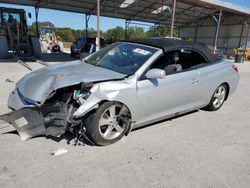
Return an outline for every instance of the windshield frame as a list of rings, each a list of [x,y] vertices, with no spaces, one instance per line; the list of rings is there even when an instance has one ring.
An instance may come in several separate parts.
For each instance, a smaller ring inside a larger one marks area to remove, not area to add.
[[[141,43],[125,42],[115,42],[103,48],[99,51],[96,52],[84,58],[82,61],[86,63],[106,69],[116,72],[120,74],[123,74],[127,76],[131,76],[136,74],[143,66],[149,60],[160,50],[159,48],[148,45],[140,44]],[[100,53],[101,50],[104,50],[107,48],[110,48],[107,52],[106,53],[107,55],[108,51],[109,51],[113,49],[117,46],[121,45],[122,44],[130,44],[136,46],[140,46],[144,48],[148,48],[154,50],[150,56],[135,70],[130,74],[122,72],[120,72],[116,70],[106,67],[104,67],[97,64],[99,63],[91,63],[90,64],[89,59],[98,53]],[[111,45],[115,47],[111,48],[109,47],[111,47]]]

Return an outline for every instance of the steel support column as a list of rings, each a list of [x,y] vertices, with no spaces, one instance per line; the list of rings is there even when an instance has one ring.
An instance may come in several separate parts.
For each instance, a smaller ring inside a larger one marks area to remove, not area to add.
[[[244,29],[245,23],[243,23],[241,29],[240,37],[238,45],[238,49],[239,48],[241,47],[242,37]]]
[[[153,36],[156,37],[156,24],[154,24],[153,29]]]
[[[100,48],[100,0],[97,0],[97,37],[96,46],[96,50],[97,52]]]
[[[214,54],[217,49],[217,45],[218,37],[220,26],[222,14],[222,10],[220,10],[218,15],[214,15],[213,17],[217,24],[215,36],[213,50],[213,52]]]
[[[127,31],[129,26],[131,22],[131,20],[125,20],[125,40],[129,39],[128,38],[128,32]]]
[[[247,34],[246,38],[243,52],[244,54],[242,59],[242,63],[243,63],[246,56],[246,52],[247,46],[249,39],[249,35],[250,27],[248,23],[245,23],[245,25],[247,28]]]
[[[38,6],[35,6],[35,15],[36,29],[36,33],[37,37],[39,37],[39,33],[38,22],[39,8]]]
[[[90,15],[89,14],[85,14],[85,37],[88,37],[88,25],[90,17]]]
[[[198,29],[198,25],[196,23],[195,29],[194,38],[194,42],[197,42],[197,37]]]
[[[173,37],[174,27],[175,12],[176,6],[176,0],[173,0],[173,4],[172,15],[171,26],[171,30],[170,37],[172,38]]]

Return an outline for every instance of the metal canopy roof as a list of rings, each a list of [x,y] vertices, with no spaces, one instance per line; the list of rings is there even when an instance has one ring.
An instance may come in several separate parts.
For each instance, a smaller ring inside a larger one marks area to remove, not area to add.
[[[148,22],[158,24],[166,23],[167,24],[171,23],[171,18],[172,0],[100,0],[101,8],[101,16],[105,16],[114,18],[118,18],[137,21]],[[241,23],[250,17],[250,9],[245,8],[240,6],[218,0],[177,0],[175,15],[175,26],[185,26],[204,18],[209,17],[213,14],[219,10],[223,10],[223,14],[228,14],[228,16],[234,16],[237,14],[238,19],[234,19],[235,24]],[[26,0],[0,0],[3,3],[7,3],[23,5],[67,11],[72,12],[82,13],[92,15],[96,15],[97,4],[95,0]]]

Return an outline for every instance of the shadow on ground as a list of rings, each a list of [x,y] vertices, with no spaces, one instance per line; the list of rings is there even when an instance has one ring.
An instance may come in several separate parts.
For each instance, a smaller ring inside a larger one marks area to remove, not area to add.
[[[59,137],[49,136],[40,135],[42,136],[36,136],[36,138],[39,137],[44,137],[47,139],[48,139],[52,140],[56,142],[60,142],[65,139],[68,145],[82,146],[86,145],[91,146],[96,146],[85,134],[79,135],[79,134],[75,132],[76,133],[68,132],[68,131]],[[194,110],[194,111],[183,114],[175,117],[169,118],[159,121],[152,123],[136,129],[132,130],[132,132],[140,130],[148,127],[153,126],[157,124],[175,120],[175,119],[183,117],[194,113],[199,112],[199,110]],[[14,131],[10,131],[3,133],[2,134],[2,135],[9,134],[13,134],[18,135],[18,133],[15,129]],[[6,125],[6,127],[8,126],[10,125]]]

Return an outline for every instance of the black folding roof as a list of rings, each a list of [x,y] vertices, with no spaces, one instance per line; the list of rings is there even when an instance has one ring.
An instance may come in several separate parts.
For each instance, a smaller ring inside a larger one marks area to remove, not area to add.
[[[215,61],[215,57],[211,54],[211,52],[207,46],[203,44],[196,43],[184,41],[183,40],[164,38],[147,38],[143,39],[133,39],[127,40],[124,42],[128,42],[146,45],[154,47],[160,48],[166,53],[167,51],[176,49],[185,48],[193,49],[200,52],[207,57],[207,58],[210,62],[214,62]]]

